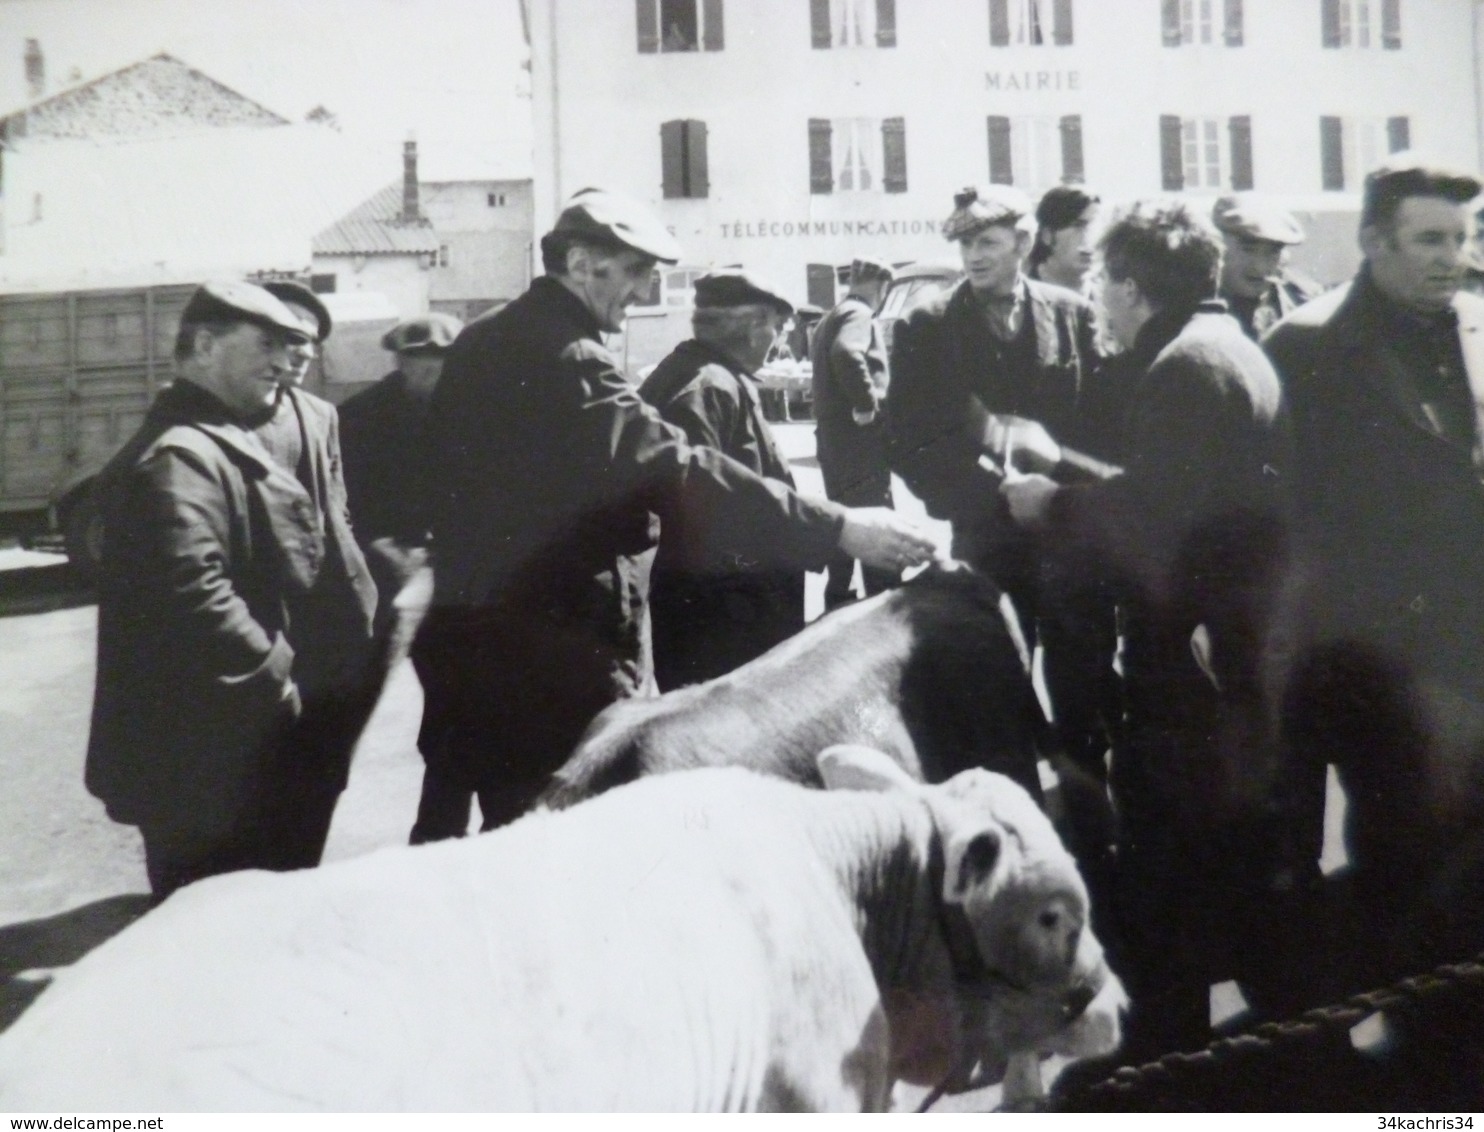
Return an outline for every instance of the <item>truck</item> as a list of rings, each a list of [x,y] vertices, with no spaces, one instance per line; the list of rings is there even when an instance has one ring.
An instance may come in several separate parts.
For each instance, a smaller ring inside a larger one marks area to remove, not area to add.
[[[140,426],[157,392],[173,379],[173,351],[180,316],[197,284],[187,283],[114,289],[0,295],[0,511],[11,528],[27,534],[59,533],[72,565],[84,578],[90,575],[100,549],[101,531],[92,491],[94,477]],[[323,297],[337,326],[305,386],[338,402],[389,370],[391,358],[379,348],[379,336],[398,320],[389,302],[363,294]]]

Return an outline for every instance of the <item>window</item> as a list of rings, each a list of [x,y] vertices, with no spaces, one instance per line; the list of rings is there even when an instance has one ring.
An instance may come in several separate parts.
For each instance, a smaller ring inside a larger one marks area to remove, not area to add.
[[[810,169],[810,192],[816,194],[839,192],[875,192],[898,193],[907,191],[905,124],[904,118],[877,119],[846,118],[842,119],[811,119],[809,123]]]
[[[1322,43],[1325,48],[1354,48],[1367,49],[1379,46],[1393,51],[1401,48],[1400,0],[1322,0]]]
[[[1321,143],[1321,187],[1327,191],[1359,190],[1364,175],[1379,165],[1385,155],[1410,148],[1410,119],[1404,116],[1381,119],[1325,116],[1320,119]]]
[[[806,293],[808,302],[827,311],[833,308],[838,300],[838,269],[831,264],[806,264]]]
[[[709,190],[706,123],[696,120],[675,120],[661,124],[662,172],[663,195],[665,199],[704,198],[708,196]]]
[[[707,273],[707,268],[695,266],[678,266],[657,270],[652,277],[650,290],[636,300],[634,306],[657,308],[661,307],[680,308],[692,305],[694,301],[694,281]]]
[[[437,257],[437,267],[449,267],[450,249],[448,244],[444,243],[439,246]]]
[[[896,47],[896,27],[895,0],[810,0],[812,47],[817,48],[870,47]]]
[[[990,0],[990,37],[992,46],[1031,46],[1048,44],[1069,45],[1073,42],[1072,0]]]
[[[1160,118],[1162,186],[1165,191],[1244,190],[1254,188],[1251,116],[1181,118],[1171,114]]]
[[[1162,0],[1162,38],[1165,46],[1174,47],[1185,45],[1212,45],[1239,46],[1243,45],[1244,25],[1242,0]]]
[[[487,193],[487,203],[489,207],[504,207],[506,204],[506,194],[494,192]]]
[[[1014,185],[1030,193],[1038,193],[1057,184],[1080,181],[1084,178],[1081,119],[1077,114],[1060,117],[1021,117],[989,116],[988,121],[988,142],[990,182]]]
[[[636,0],[636,21],[638,49],[641,53],[704,51],[721,51],[724,45],[723,0]]]
[[[317,294],[331,294],[336,292],[337,276],[333,273],[325,274],[312,274],[310,278],[310,285],[311,291]]]

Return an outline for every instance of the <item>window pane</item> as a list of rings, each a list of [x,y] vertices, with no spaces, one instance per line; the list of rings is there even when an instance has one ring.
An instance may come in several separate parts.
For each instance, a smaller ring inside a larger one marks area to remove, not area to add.
[[[1370,9],[1369,0],[1355,0],[1356,13],[1355,18],[1355,35],[1357,46],[1364,47],[1370,47]]]
[[[1199,25],[1200,43],[1209,45],[1212,41],[1212,0],[1200,0]]]
[[[660,0],[660,30],[662,50],[666,52],[697,50],[699,45],[697,10],[697,0]]]

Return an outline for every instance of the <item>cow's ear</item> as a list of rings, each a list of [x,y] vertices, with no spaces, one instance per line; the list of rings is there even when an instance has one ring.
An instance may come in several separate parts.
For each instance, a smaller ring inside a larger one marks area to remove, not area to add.
[[[964,904],[971,893],[988,885],[1000,860],[1002,848],[1003,830],[995,824],[984,824],[951,836],[945,844],[944,900],[949,903]]]
[[[917,790],[921,786],[897,762],[878,750],[860,745],[836,745],[824,749],[817,757],[817,765],[822,779],[827,789],[834,790],[840,789],[882,791],[897,789]]]

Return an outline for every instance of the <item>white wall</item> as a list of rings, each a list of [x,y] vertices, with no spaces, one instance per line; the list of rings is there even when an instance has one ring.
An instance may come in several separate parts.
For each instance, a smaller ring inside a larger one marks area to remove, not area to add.
[[[340,293],[359,291],[378,292],[386,296],[396,310],[399,319],[407,319],[429,311],[429,269],[421,264],[424,257],[416,255],[330,256],[315,255],[312,269],[316,273],[334,273],[336,277],[336,291]]]
[[[1255,186],[1304,211],[1354,213],[1355,194],[1321,192],[1318,119],[1325,114],[1410,117],[1412,145],[1473,168],[1478,162],[1472,6],[1467,0],[1402,0],[1402,51],[1322,48],[1319,0],[1246,0],[1244,46],[1163,47],[1159,0],[1076,0],[1072,46],[991,47],[985,0],[897,0],[897,47],[817,50],[810,46],[809,5],[801,0],[725,0],[725,47],[721,52],[638,53],[633,0],[532,0],[533,85],[536,131],[535,232],[547,231],[561,199],[590,183],[619,188],[656,205],[696,264],[741,262],[768,273],[796,299],[805,298],[805,263],[845,261],[862,251],[895,260],[953,257],[954,251],[936,232],[957,187],[988,180],[986,115],[1082,115],[1086,179],[1109,199],[1160,193],[1159,115],[1252,116]],[[807,119],[905,116],[909,191],[901,194],[809,194]],[[708,123],[710,194],[705,200],[661,200],[659,126],[672,118],[698,118]],[[1353,256],[1332,234],[1349,226],[1325,223],[1309,258],[1330,271]],[[1047,73],[1046,90],[1009,91],[1007,74]],[[988,90],[987,73],[1000,72],[1001,90]]]

